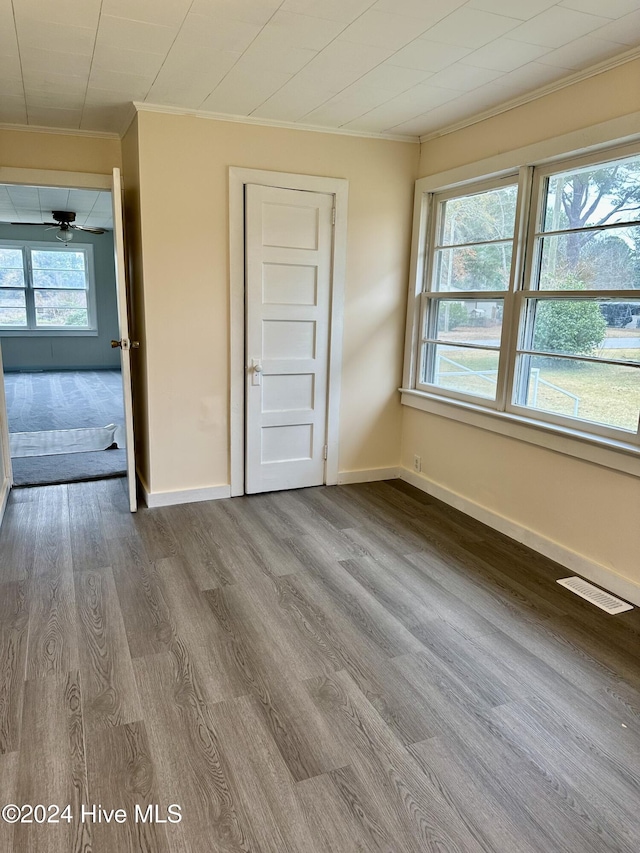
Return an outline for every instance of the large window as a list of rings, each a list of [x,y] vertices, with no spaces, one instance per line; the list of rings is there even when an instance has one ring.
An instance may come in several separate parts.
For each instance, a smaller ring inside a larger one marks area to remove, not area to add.
[[[629,444],[637,443],[640,411],[640,155],[598,157],[521,170],[518,174],[428,196],[425,202],[427,224],[423,231],[422,291],[418,295],[412,387],[430,397],[482,409]]]
[[[95,329],[92,247],[88,244],[71,248],[34,243],[15,243],[0,240],[0,332],[51,333],[89,332]]]

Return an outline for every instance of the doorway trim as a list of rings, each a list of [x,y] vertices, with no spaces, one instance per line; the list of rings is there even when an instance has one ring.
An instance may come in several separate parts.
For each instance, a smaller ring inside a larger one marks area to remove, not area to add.
[[[347,234],[348,179],[322,177],[236,167],[229,167],[229,241],[230,263],[230,468],[231,497],[245,494],[245,459],[244,455],[245,405],[245,235],[244,206],[245,184],[253,184],[334,195],[335,217],[332,254],[332,287],[330,307],[328,384],[325,483],[329,485],[338,483],[340,385],[341,381]]]

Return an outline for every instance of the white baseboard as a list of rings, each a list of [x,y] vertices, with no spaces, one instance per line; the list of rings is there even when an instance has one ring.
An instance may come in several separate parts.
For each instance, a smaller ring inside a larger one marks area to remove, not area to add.
[[[1,525],[11,488],[11,482],[9,478],[5,478],[0,487],[0,523]]]
[[[144,500],[148,508],[155,508],[188,503],[229,498],[231,495],[231,489],[230,485],[224,485],[194,489],[159,492],[149,492],[142,480],[140,480]]]
[[[338,484],[350,484],[372,482],[399,478],[401,469],[397,467],[392,467],[388,468],[381,468],[339,472],[337,480]]]
[[[586,556],[574,551],[547,537],[497,513],[431,480],[423,474],[402,468],[399,477],[417,488],[525,545],[566,567],[572,572],[580,575],[616,595],[640,607],[640,585],[615,573],[610,569],[591,560]]]

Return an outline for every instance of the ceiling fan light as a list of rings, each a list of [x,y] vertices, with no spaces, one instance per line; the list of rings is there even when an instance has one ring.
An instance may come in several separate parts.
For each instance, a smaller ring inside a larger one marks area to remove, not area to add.
[[[60,241],[65,243],[70,242],[73,238],[73,233],[71,229],[67,226],[66,228],[61,227],[56,235],[56,239]]]

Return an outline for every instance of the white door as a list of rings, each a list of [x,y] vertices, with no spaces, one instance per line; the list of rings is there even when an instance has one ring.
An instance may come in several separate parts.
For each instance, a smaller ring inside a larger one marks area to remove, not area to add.
[[[0,352],[0,525],[2,522],[4,512],[13,480],[12,477],[12,465],[10,453],[10,439],[8,425],[7,410],[5,396],[4,377],[1,350]]]
[[[137,509],[135,454],[134,450],[133,407],[131,377],[131,342],[129,336],[129,321],[122,204],[122,184],[119,168],[113,168],[112,204],[113,208],[113,230],[117,297],[120,340],[111,344],[119,345],[121,357],[121,372],[123,387],[128,489],[130,509],[134,513]]]
[[[332,275],[334,195],[247,184],[246,189],[246,434],[245,438],[246,458],[245,491],[250,493],[323,485],[325,477],[325,460],[329,333]]]

